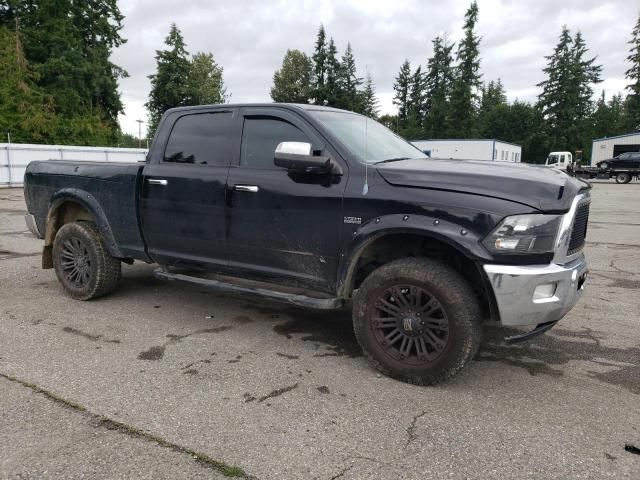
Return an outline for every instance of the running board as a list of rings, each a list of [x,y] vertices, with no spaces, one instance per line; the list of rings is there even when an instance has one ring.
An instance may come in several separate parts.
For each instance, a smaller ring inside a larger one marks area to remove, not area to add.
[[[306,308],[325,310],[331,310],[340,309],[344,303],[342,299],[333,297],[327,298],[316,298],[294,293],[285,292],[256,287],[240,285],[213,279],[203,278],[177,273],[168,272],[159,269],[154,271],[154,276],[159,279],[169,281],[178,281],[187,283],[214,290],[239,294],[246,294],[258,296],[267,299],[287,303]]]
[[[508,337],[504,339],[507,344],[515,344],[519,343],[524,342],[549,330],[555,326],[559,321],[552,321],[550,322],[542,323],[537,325],[534,329],[528,332],[521,334]]]

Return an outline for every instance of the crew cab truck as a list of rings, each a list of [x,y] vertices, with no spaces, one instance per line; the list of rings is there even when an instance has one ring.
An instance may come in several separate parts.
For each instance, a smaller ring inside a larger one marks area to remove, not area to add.
[[[318,309],[352,308],[355,334],[370,362],[386,375],[416,384],[436,384],[456,374],[472,359],[481,344],[481,323],[488,318],[505,326],[531,326],[531,331],[509,338],[515,342],[549,329],[574,306],[583,293],[588,268],[583,254],[590,200],[589,185],[558,171],[519,164],[492,164],[470,161],[433,160],[378,123],[355,113],[317,106],[281,104],[250,104],[187,107],[168,110],[162,119],[145,163],[120,164],[61,161],[31,162],[24,177],[29,229],[44,239],[43,268],[53,268],[67,295],[85,301],[108,293],[118,286],[122,262],[156,262],[160,278],[264,297]]]

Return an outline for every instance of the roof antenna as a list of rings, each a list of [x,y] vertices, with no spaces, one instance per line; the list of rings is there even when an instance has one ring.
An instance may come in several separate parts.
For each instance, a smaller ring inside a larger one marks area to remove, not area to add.
[[[362,192],[362,196],[367,195],[369,189],[368,182],[368,163],[366,157],[365,160],[365,179]],[[368,156],[368,151],[367,153],[368,143],[367,129],[368,125],[368,117],[365,121],[365,150],[367,158]]]

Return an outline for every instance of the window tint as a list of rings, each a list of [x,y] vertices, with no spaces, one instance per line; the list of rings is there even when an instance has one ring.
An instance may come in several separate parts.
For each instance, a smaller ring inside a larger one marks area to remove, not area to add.
[[[229,165],[230,161],[229,153],[232,121],[232,112],[191,114],[180,117],[176,122],[172,130],[165,150],[164,161],[180,163],[218,165]]]
[[[244,123],[241,158],[241,165],[251,168],[272,169],[278,168],[274,165],[274,154],[278,144],[286,141],[311,142],[307,136],[295,126],[285,121],[276,118],[260,117],[254,117],[250,118],[245,118]]]

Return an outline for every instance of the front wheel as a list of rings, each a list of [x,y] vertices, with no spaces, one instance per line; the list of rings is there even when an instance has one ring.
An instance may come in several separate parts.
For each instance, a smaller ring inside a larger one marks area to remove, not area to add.
[[[81,300],[87,300],[108,294],[116,288],[121,276],[121,261],[109,255],[103,239],[96,225],[91,222],[82,221],[65,224],[59,229],[54,240],[53,249],[53,263],[56,274],[66,293],[73,298]]]
[[[626,173],[618,173],[616,177],[616,183],[621,184],[626,184],[630,182],[632,178],[630,174]]]
[[[464,278],[446,265],[426,258],[408,258],[390,262],[377,269],[365,279],[355,295],[353,314],[354,330],[360,345],[374,367],[389,376],[405,382],[421,385],[432,385],[445,381],[463,369],[478,351],[481,338],[481,310],[476,297]]]

